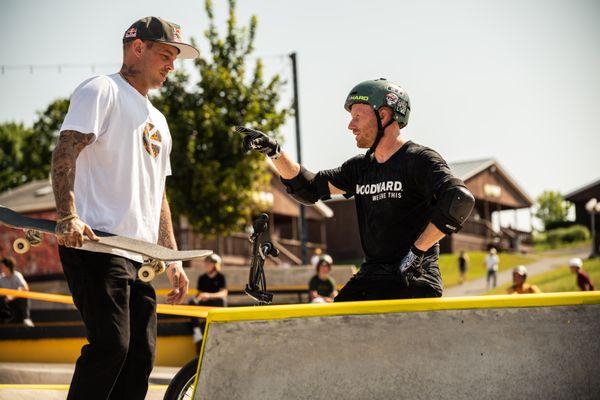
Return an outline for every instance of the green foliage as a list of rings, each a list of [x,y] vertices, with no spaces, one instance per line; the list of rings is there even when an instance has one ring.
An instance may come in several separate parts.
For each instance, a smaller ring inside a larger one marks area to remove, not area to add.
[[[57,100],[49,105],[45,111],[38,114],[38,119],[32,128],[12,122],[0,124],[0,192],[22,185],[33,180],[46,179],[49,175],[51,163],[51,155],[61,123],[68,108],[68,100]]]
[[[49,178],[51,163],[51,156],[56,140],[60,126],[68,109],[69,100],[61,99],[50,104],[45,111],[38,113],[38,119],[32,128],[12,122],[0,124],[0,192],[19,186],[30,181]]]
[[[0,192],[20,185],[27,182],[27,175],[23,172],[27,150],[27,146],[33,135],[33,131],[22,124],[12,123],[8,123],[0,124]]]
[[[237,27],[235,12],[235,1],[230,0],[226,32],[222,38],[216,28],[211,0],[205,2],[205,9],[209,19],[209,25],[205,34],[210,46],[210,55],[203,55],[194,61],[202,79],[190,88],[189,76],[184,72],[178,72],[165,83],[158,96],[152,100],[154,105],[165,114],[170,127],[173,143],[171,158],[173,176],[167,180],[170,203],[175,215],[186,215],[193,228],[200,233],[211,235],[224,234],[244,227],[251,215],[259,209],[251,194],[267,188],[270,176],[263,156],[258,154],[244,154],[240,135],[232,131],[233,125],[251,125],[267,132],[275,132],[284,122],[289,110],[278,110],[279,93],[282,83],[277,75],[268,80],[263,77],[263,66],[260,59],[256,61],[252,72],[246,72],[247,60],[253,49],[257,20],[253,15],[247,27]]]
[[[561,194],[555,191],[545,191],[537,198],[537,209],[535,216],[541,220],[546,230],[552,226],[556,226],[567,221],[567,217],[570,206],[569,202],[565,201]]]
[[[590,233],[587,227],[580,225],[574,225],[567,228],[561,228],[550,230],[535,238],[537,243],[545,243],[551,248],[556,248],[563,244],[570,244],[585,241],[590,239]]]

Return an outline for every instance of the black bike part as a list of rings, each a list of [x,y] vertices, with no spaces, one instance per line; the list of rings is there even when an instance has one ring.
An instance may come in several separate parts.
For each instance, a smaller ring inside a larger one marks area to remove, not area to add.
[[[268,225],[269,217],[267,214],[263,213],[254,221],[253,228],[255,234],[259,234],[263,233],[268,230]]]
[[[190,399],[192,398],[193,384],[194,384],[198,366],[199,359],[195,358],[182,367],[173,378],[169,384],[162,400],[173,400]]]

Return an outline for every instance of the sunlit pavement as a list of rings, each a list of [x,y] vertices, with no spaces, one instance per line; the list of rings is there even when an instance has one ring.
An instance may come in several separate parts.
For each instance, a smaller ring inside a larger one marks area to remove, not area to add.
[[[0,363],[0,400],[63,400],[67,398],[68,387],[75,365],[69,364],[13,363]],[[151,375],[150,381],[151,385],[145,400],[159,400],[163,398],[167,385],[178,370],[178,368],[168,367],[155,367]]]

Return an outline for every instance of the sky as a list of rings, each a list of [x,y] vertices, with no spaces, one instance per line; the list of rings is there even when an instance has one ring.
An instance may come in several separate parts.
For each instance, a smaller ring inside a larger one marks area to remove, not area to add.
[[[382,76],[402,86],[410,95],[412,107],[409,123],[401,135],[438,151],[449,162],[493,157],[533,199],[544,190],[560,190],[563,194],[600,178],[600,128],[596,119],[600,112],[600,2],[595,0],[457,0],[391,1],[311,0],[295,1],[239,0],[236,9],[239,24],[246,24],[252,14],[259,18],[254,56],[263,58],[268,75],[279,73],[290,82],[283,91],[283,105],[291,104],[291,68],[287,54],[297,52],[303,163],[311,170],[335,167],[358,152],[348,127],[349,115],[342,107],[347,94],[356,83]],[[181,24],[185,38],[196,37],[204,54],[208,48],[203,35],[207,23],[203,0],[145,1],[1,0],[0,5],[0,67],[0,122],[17,121],[32,124],[37,113],[55,99],[68,96],[81,81],[95,74],[116,72],[121,64],[121,36],[134,20],[151,14]],[[285,140],[284,148],[295,154],[294,123],[292,118],[281,130]],[[214,0],[217,22],[223,29],[227,14],[227,2]],[[187,61],[177,67],[191,69],[192,65]],[[70,64],[83,65],[75,68],[56,66]]]

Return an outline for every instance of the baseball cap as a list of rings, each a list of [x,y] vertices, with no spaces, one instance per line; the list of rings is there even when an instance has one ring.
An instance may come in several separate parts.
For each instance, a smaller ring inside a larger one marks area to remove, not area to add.
[[[569,261],[569,266],[574,267],[581,268],[583,264],[581,258],[571,258]]]
[[[527,268],[523,265],[519,265],[513,269],[513,273],[515,273],[519,275],[523,276],[527,275]]]
[[[206,261],[211,263],[220,264],[221,264],[222,260],[220,256],[214,253],[206,257]]]
[[[146,40],[164,43],[175,47],[179,50],[178,59],[192,59],[199,56],[199,51],[194,47],[189,44],[182,42],[182,34],[180,26],[173,23],[157,17],[145,17],[133,23],[125,32],[123,38],[123,43],[137,39]]]

